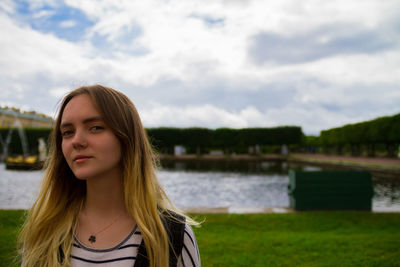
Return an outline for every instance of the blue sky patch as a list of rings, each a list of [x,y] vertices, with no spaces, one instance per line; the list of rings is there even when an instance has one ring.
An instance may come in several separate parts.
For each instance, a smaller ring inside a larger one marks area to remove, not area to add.
[[[216,26],[224,24],[225,20],[225,18],[215,18],[210,16],[204,15],[192,14],[188,17],[196,18],[201,20],[208,26]]]
[[[78,9],[67,6],[63,3],[52,6],[48,5],[44,5],[35,9],[27,1],[17,1],[17,16],[24,22],[32,27],[33,29],[43,33],[49,33],[53,34],[59,38],[62,39],[73,42],[84,40],[87,29],[94,25],[94,22],[89,19],[83,12]]]
[[[133,56],[142,56],[150,52],[148,50],[147,48],[138,46],[135,42],[136,38],[142,34],[142,29],[139,25],[135,25],[131,27],[124,27],[120,32],[118,36],[112,40],[108,40],[108,36],[96,33],[91,36],[90,41],[102,56],[113,57],[113,52],[124,52],[129,54]]]
[[[222,24],[224,23],[225,19],[221,18],[215,18],[207,17],[203,17],[203,21],[207,24],[209,25]]]

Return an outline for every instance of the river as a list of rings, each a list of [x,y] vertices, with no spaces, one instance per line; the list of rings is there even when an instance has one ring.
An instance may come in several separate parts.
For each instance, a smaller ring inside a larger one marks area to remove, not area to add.
[[[165,163],[158,173],[160,182],[175,205],[181,208],[217,208],[221,207],[245,211],[260,208],[285,208],[289,206],[289,198],[287,192],[288,181],[288,169],[319,170],[321,167],[316,167],[288,164],[284,162],[264,162],[255,163],[244,162],[240,163],[215,163],[175,162]],[[0,209],[26,209],[31,206],[38,192],[43,171],[18,171],[6,170],[4,164],[0,164]],[[400,212],[400,181],[396,179],[388,179],[373,177],[374,188],[373,211],[379,212],[392,211]]]

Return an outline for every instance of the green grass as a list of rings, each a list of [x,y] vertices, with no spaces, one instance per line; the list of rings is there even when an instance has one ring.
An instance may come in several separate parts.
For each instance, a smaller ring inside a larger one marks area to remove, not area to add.
[[[279,214],[200,214],[194,215],[199,219],[206,219],[200,228],[194,228],[200,250],[203,266],[399,266],[400,260],[400,213],[385,214],[362,212],[303,212],[301,213]],[[0,266],[8,266],[15,255],[15,238],[24,211],[0,211]]]
[[[0,267],[9,266],[14,266],[10,264],[18,259],[17,249],[16,248],[16,239],[21,226],[23,222],[24,214],[25,216],[25,211],[17,210],[0,210]]]
[[[200,229],[195,230],[201,254],[203,266],[395,266],[400,264],[400,214],[376,214],[364,212],[303,212],[305,213],[281,214],[258,214],[248,215],[226,214],[200,215],[207,219]]]

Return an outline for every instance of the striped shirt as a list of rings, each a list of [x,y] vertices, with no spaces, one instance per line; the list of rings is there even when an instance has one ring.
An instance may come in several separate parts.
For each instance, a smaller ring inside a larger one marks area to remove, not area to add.
[[[86,247],[78,240],[76,236],[71,253],[71,267],[91,267],[95,266],[102,267],[130,267],[134,266],[139,246],[142,241],[142,236],[140,231],[137,231],[137,226],[135,226],[133,230],[121,243],[114,247],[109,249],[94,249]],[[183,248],[178,260],[178,267],[196,267],[201,266],[199,251],[193,231],[189,224],[185,224]]]

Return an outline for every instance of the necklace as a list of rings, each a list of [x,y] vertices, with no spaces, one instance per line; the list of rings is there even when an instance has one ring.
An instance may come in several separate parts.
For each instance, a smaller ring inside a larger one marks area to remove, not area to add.
[[[117,222],[122,215],[122,214],[117,217],[109,224],[108,225],[97,232],[89,236],[88,240],[90,243],[95,243],[96,241],[96,236],[103,232],[113,225],[116,221]]]

